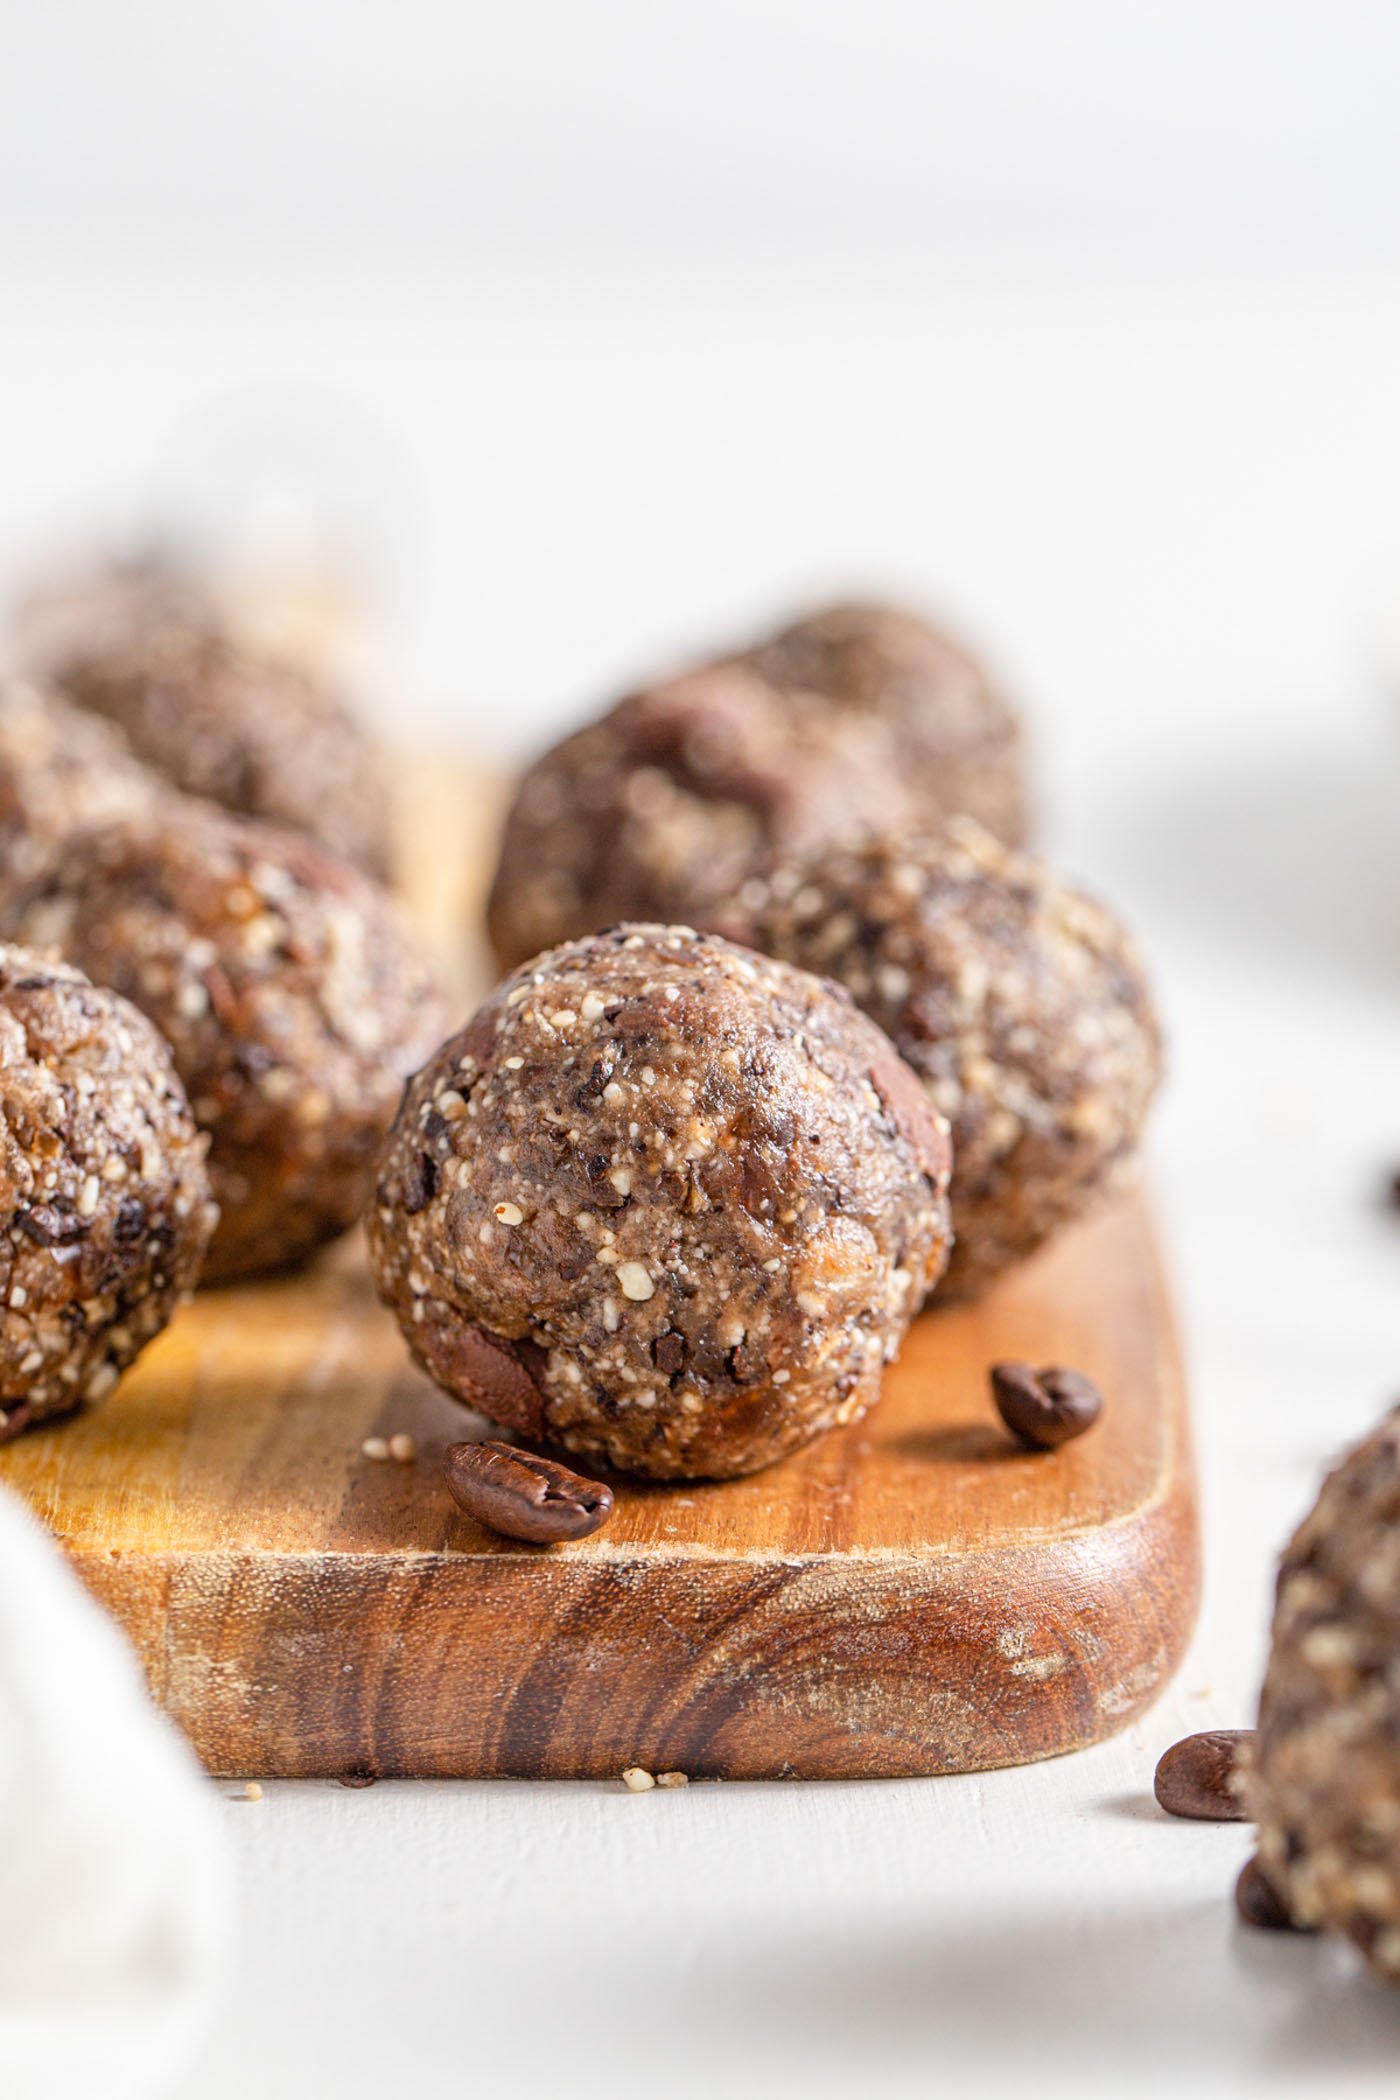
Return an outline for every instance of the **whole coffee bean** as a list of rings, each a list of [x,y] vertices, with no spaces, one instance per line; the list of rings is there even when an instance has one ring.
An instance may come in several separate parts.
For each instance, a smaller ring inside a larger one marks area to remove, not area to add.
[[[1155,1769],[1154,1790],[1158,1803],[1168,1814],[1183,1818],[1212,1821],[1248,1821],[1247,1811],[1235,1785],[1243,1752],[1252,1739],[1253,1730],[1215,1730],[1191,1735],[1168,1748]]]
[[[586,1479],[562,1465],[500,1441],[462,1442],[449,1448],[444,1458],[448,1489],[457,1503],[476,1520],[507,1537],[540,1544],[584,1538],[602,1526],[612,1512],[615,1497],[606,1485]]]
[[[1097,1419],[1103,1404],[1103,1395],[1091,1379],[1076,1370],[1054,1366],[1038,1369],[1024,1362],[1008,1361],[993,1365],[990,1375],[994,1401],[1007,1428],[1023,1443],[1032,1449],[1051,1450],[1085,1433]]]
[[[1236,1882],[1235,1893],[1236,1909],[1241,1920],[1252,1927],[1276,1931],[1310,1931],[1316,1928],[1301,1924],[1293,1918],[1270,1877],[1256,1855],[1246,1862]]]

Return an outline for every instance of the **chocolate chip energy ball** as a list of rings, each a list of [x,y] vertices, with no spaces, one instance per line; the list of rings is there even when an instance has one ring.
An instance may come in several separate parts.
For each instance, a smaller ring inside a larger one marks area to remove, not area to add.
[[[141,555],[93,563],[55,573],[27,592],[10,612],[4,640],[8,667],[43,684],[61,665],[124,650],[159,625],[207,623],[216,616],[213,596],[184,565],[153,551]]]
[[[897,608],[853,605],[815,614],[744,654],[726,658],[629,698],[545,754],[524,777],[508,819],[487,913],[492,939],[503,967],[625,917],[706,923],[713,904],[773,856],[820,848],[864,830],[906,825],[969,810],[1005,839],[1019,839],[1026,817],[1020,725],[978,664],[938,629]]]
[[[524,777],[509,815],[488,908],[490,935],[503,967],[515,966],[549,946],[625,919],[694,922],[771,854],[821,843],[852,828],[910,816],[913,809],[888,726],[809,694],[781,691],[741,664],[719,664],[634,695],[545,755]]]
[[[629,926],[555,950],[513,975],[410,1085],[385,1154],[368,1234],[375,1277],[419,1361],[440,1384],[520,1434],[650,1477],[727,1476],[753,1471],[866,1409],[947,1254],[948,1130],[886,1040],[830,985],[686,928]]]
[[[1260,1859],[1290,1914],[1300,1925],[1333,1928],[1352,1938],[1382,1980],[1400,1986],[1400,1410],[1396,1410],[1326,1479],[1317,1503],[1285,1551],[1278,1580],[1272,1644],[1246,1791],[1247,1804],[1259,1827]]]
[[[383,755],[338,694],[301,668],[245,648],[174,590],[165,600],[152,588],[152,618],[113,616],[86,644],[77,641],[67,654],[54,650],[49,674],[74,703],[118,725],[142,760],[187,792],[307,833],[378,876],[389,870],[392,853]]]
[[[108,1397],[122,1372],[161,1329],[196,1281],[215,1218],[205,1167],[206,1140],[197,1130],[167,1047],[153,1026],[120,997],[92,985],[77,971],[14,947],[0,945],[0,1114],[5,1134],[0,1166],[0,1442],[36,1423]]]
[[[137,762],[119,732],[27,682],[0,683],[0,890],[10,889],[36,877],[75,832],[92,825],[151,810],[161,799],[164,783]]]
[[[819,694],[841,707],[882,721],[894,735],[901,770],[919,792],[923,820],[969,813],[1007,843],[1020,843],[1027,829],[1026,786],[1022,730],[1016,715],[992,684],[985,668],[950,636],[920,616],[892,605],[857,603],[836,604],[797,621],[744,659],[774,685]]]
[[[173,795],[158,817],[110,826],[72,841],[60,865],[0,910],[0,925],[39,947],[51,946],[140,1007],[167,1036],[198,1123],[211,1134],[210,1175],[222,1215],[204,1273],[219,1281],[286,1266],[303,1258],[355,1222],[372,1190],[375,1155],[392,1119],[405,1080],[440,1039],[445,1018],[429,971],[378,887],[313,842]]]
[[[1159,1027],[1132,942],[1116,918],[1028,857],[1003,847],[972,819],[951,819],[942,832],[886,836],[784,863],[748,883],[720,923],[764,951],[838,980],[887,1033],[953,1127],[954,1165],[951,1197],[956,1243],[942,1295],[972,1295],[1126,1175],[1161,1070]]]

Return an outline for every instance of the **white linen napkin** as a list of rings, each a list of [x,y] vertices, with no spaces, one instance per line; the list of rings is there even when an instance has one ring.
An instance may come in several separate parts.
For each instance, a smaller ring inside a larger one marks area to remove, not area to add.
[[[229,1964],[232,1880],[216,1796],[179,1736],[150,1703],[137,1663],[120,1631],[87,1595],[22,1504],[0,1491],[0,2095],[9,2100],[148,2100],[162,2092],[194,2052]]]

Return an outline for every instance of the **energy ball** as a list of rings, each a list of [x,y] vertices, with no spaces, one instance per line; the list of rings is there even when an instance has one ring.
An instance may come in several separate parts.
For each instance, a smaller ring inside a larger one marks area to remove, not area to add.
[[[440,1040],[445,1020],[432,975],[378,887],[310,840],[173,795],[159,816],[106,827],[72,841],[60,864],[0,909],[0,926],[38,947],[50,946],[140,1007],[168,1038],[199,1125],[210,1133],[210,1176],[222,1214],[205,1269],[206,1280],[222,1281],[292,1265],[355,1222],[372,1190],[375,1158],[407,1078]]]
[[[57,573],[28,591],[10,613],[5,640],[8,667],[42,684],[48,681],[62,664],[124,650],[159,625],[206,622],[215,616],[212,596],[183,565],[156,551],[134,556],[98,562]]]
[[[392,848],[382,752],[338,694],[300,667],[241,646],[213,618],[174,591],[165,601],[153,590],[153,617],[113,618],[66,654],[53,650],[50,675],[71,701],[120,727],[139,757],[186,792],[309,834],[377,876],[390,869]]]
[[[195,1284],[215,1220],[205,1168],[206,1140],[197,1130],[167,1046],[145,1017],[111,991],[97,988],[76,970],[9,945],[0,947],[0,1111],[6,1136],[0,1180],[0,1442],[37,1423],[102,1400]]]
[[[164,792],[164,783],[138,763],[118,731],[23,681],[0,683],[0,891],[10,890],[38,876],[75,831],[153,809]]]
[[[1027,828],[1025,768],[1021,724],[977,660],[940,629],[911,612],[886,604],[837,604],[798,620],[744,659],[773,685],[820,694],[841,707],[882,720],[894,734],[902,770],[918,790],[925,821],[955,814],[970,814],[1007,843],[1021,843]]]
[[[866,1410],[947,1255],[948,1128],[884,1037],[833,986],[685,927],[627,926],[555,950],[512,975],[410,1085],[385,1154],[368,1231],[375,1279],[418,1360],[438,1383],[523,1437],[547,1440],[594,1461],[653,1478],[747,1474]]]
[[[1128,1174],[1162,1064],[1159,1027],[1131,938],[1112,915],[1028,857],[1004,847],[973,820],[960,817],[937,832],[884,836],[783,863],[744,885],[732,908],[717,915],[725,930],[775,956],[838,980],[889,1036],[952,1126],[954,1163],[951,1197],[956,1243],[940,1297],[973,1295]]]
[[[502,967],[513,967],[548,947],[625,920],[693,923],[772,854],[821,844],[854,828],[914,814],[889,725],[809,694],[780,690],[740,663],[711,666],[630,697],[547,753],[523,778],[507,821],[487,916],[492,941]]]
[[[1381,1980],[1400,1986],[1400,1415],[1398,1408],[1328,1476],[1315,1507],[1286,1548],[1278,1579],[1271,1651],[1246,1786],[1246,1802],[1259,1827],[1259,1860],[1298,1925],[1331,1928],[1351,1937]]]

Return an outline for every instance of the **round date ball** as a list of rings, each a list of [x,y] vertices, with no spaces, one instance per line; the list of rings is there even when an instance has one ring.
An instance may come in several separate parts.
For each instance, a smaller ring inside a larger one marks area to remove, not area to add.
[[[56,571],[29,589],[9,613],[4,640],[7,665],[40,683],[47,683],[61,665],[124,649],[159,625],[204,622],[214,617],[213,596],[187,568],[162,553],[151,551],[135,556],[98,561]]]
[[[0,686],[0,891],[12,889],[38,876],[73,834],[91,826],[153,809],[162,797],[165,784],[138,763],[118,731],[27,682],[11,681]]]
[[[12,946],[0,946],[0,1111],[6,1136],[0,1180],[0,1442],[37,1423],[102,1400],[195,1284],[216,1218],[205,1168],[206,1139],[198,1132],[168,1048],[152,1024],[118,995],[93,985],[76,970]]]
[[[724,1477],[754,1471],[867,1408],[948,1253],[947,1127],[883,1036],[836,990],[803,973],[682,927],[624,926],[546,954],[508,980],[410,1084],[385,1155],[368,1227],[374,1276],[420,1363],[440,1384],[520,1434],[640,1475]]]
[[[1382,1980],[1400,1986],[1400,1410],[1395,1410],[1326,1479],[1316,1505],[1285,1550],[1279,1574],[1271,1649],[1246,1785],[1246,1803],[1259,1828],[1259,1857],[1289,1916],[1300,1926],[1332,1928],[1350,1937]]]
[[[154,598],[149,620],[131,617],[54,657],[50,675],[71,701],[120,727],[138,757],[186,792],[306,833],[378,876],[390,869],[392,853],[383,753],[336,691],[300,667],[243,646],[193,604]]]
[[[305,1258],[357,1220],[373,1187],[374,1162],[407,1078],[440,1039],[445,1018],[430,971],[378,886],[310,840],[173,795],[159,816],[106,827],[72,841],[60,864],[0,910],[0,924],[39,948],[50,946],[148,1013],[169,1041],[197,1121],[211,1135],[210,1174],[221,1215],[204,1275],[215,1282],[281,1268]]]
[[[957,814],[970,814],[1007,843],[1020,843],[1027,827],[1027,800],[1022,732],[1018,718],[994,686],[985,668],[947,633],[916,614],[892,605],[849,603],[830,606],[797,621],[743,659],[773,684],[823,695],[835,705],[882,720],[893,731],[903,775],[918,788],[924,821]]]
[[[956,1242],[941,1297],[973,1295],[1131,1173],[1143,1123],[1161,1071],[1161,1034],[1129,934],[1109,912],[965,818],[952,820],[937,834],[887,835],[780,865],[747,883],[720,923],[764,951],[836,979],[886,1032],[952,1126],[954,1159],[951,1199]]]
[[[625,919],[693,923],[774,853],[820,845],[852,828],[911,817],[914,809],[887,725],[809,694],[779,690],[740,663],[714,665],[630,697],[547,753],[523,778],[507,821],[487,914],[491,938],[502,967],[516,966],[545,948]]]

